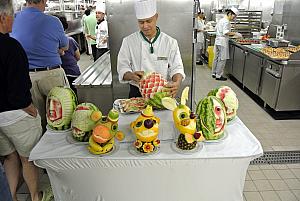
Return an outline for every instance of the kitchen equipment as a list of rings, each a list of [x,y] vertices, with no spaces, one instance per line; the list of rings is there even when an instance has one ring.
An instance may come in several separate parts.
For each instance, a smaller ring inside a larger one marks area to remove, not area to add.
[[[267,41],[267,45],[271,46],[272,47],[288,47],[288,46],[290,42],[286,40],[278,39],[270,38],[272,39],[268,39]]]

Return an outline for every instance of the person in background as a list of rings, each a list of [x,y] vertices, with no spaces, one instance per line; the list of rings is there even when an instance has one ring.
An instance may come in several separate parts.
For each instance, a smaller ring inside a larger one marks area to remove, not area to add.
[[[228,79],[224,77],[223,78],[223,73],[227,59],[229,59],[229,36],[233,36],[237,34],[235,32],[231,32],[231,28],[230,21],[234,20],[239,13],[238,8],[237,10],[234,6],[232,8],[228,10],[225,16],[220,20],[219,21],[216,26],[216,36],[214,48],[214,60],[212,70],[212,77],[220,81],[225,81]]]
[[[88,42],[91,46],[92,50],[92,53],[94,61],[96,61],[97,57],[97,54],[96,41],[90,38],[95,37],[96,37],[95,28],[97,24],[96,15],[95,10],[96,6],[93,6],[91,12],[89,16],[85,17],[85,36],[88,41]]]
[[[12,0],[1,0],[0,3],[0,87],[1,85],[0,96],[0,156],[4,156],[4,167],[10,190],[13,200],[17,201],[16,193],[19,180],[20,173],[22,173],[30,193],[32,201],[36,201],[45,200],[46,196],[49,198],[50,190],[42,194],[38,192],[39,170],[28,158],[31,151],[39,140],[42,134],[41,119],[35,107],[32,103],[30,89],[32,85],[29,75],[29,70],[28,59],[24,50],[20,43],[8,35],[12,30],[14,15]],[[0,176],[1,180],[0,185],[0,200],[11,200],[10,196],[1,194],[6,188],[1,186],[5,183],[2,167],[0,167]]]
[[[184,69],[177,41],[168,35],[160,31],[159,27],[156,26],[158,17],[156,10],[156,0],[135,0],[135,10],[139,28],[140,30],[124,38],[118,55],[117,68],[120,83],[130,83],[130,88],[129,97],[140,97],[141,95],[138,88],[138,84],[145,72],[159,72],[163,77],[169,81],[166,87],[171,96],[175,97],[177,93],[182,81],[185,77]]]
[[[86,36],[85,29],[85,18],[90,15],[91,10],[89,8],[85,10],[81,20],[81,23],[84,36]],[[87,39],[85,37],[85,45],[87,49],[86,51],[87,55],[90,55],[92,52],[91,45],[89,44]]]
[[[33,100],[33,104],[37,107],[42,119],[42,125],[44,132],[46,129],[46,97],[51,89],[56,86],[69,86],[64,70],[60,67],[62,63],[59,52],[62,52],[68,49],[69,40],[65,35],[63,27],[59,19],[53,16],[44,14],[46,3],[47,0],[26,0],[27,4],[26,8],[16,14],[15,20],[13,26],[13,30],[11,36],[19,41],[25,50],[29,61],[29,66],[30,76],[32,83],[32,87],[31,92]]]
[[[80,59],[80,55],[79,46],[77,42],[71,37],[68,37],[69,43],[69,49],[65,51],[64,52],[61,56],[62,62],[62,67],[65,71],[68,81],[72,90],[77,94],[77,91],[73,84],[72,84],[75,79],[81,74],[79,66],[77,65],[77,61],[81,60]],[[61,15],[53,15],[57,17],[58,17],[62,24],[65,31],[68,27],[68,23],[66,17]]]
[[[196,64],[201,65],[203,65],[203,62],[201,60],[202,51],[204,43],[204,32],[205,28],[204,19],[204,13],[202,12],[198,12],[198,14],[196,22],[197,35],[196,52]]]
[[[96,36],[89,35],[88,37],[92,40],[95,40],[96,42],[97,53],[96,56],[96,60],[100,57],[106,52],[108,51],[108,27],[107,22],[105,19],[105,3],[97,3],[96,6],[96,14],[97,24],[95,28],[95,30]]]

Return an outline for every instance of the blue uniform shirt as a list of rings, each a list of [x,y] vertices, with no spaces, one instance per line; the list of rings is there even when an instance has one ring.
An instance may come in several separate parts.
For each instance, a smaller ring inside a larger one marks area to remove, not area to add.
[[[68,43],[68,39],[65,35],[63,27],[61,23],[57,17],[52,16],[45,14],[36,8],[28,7],[16,14],[15,20],[13,26],[13,30],[11,36],[20,42],[24,49],[27,55],[29,62],[29,67],[30,69],[42,67],[51,67],[61,65],[62,63],[60,56],[58,53],[58,48],[66,47]]]

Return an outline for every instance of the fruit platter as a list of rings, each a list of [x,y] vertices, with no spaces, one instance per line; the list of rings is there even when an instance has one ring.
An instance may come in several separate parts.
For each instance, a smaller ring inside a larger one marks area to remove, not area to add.
[[[278,60],[285,60],[289,59],[289,58],[292,53],[283,48],[278,48],[266,47],[261,50],[261,52],[273,59]]]
[[[118,99],[114,101],[113,107],[121,113],[126,114],[131,113],[135,113],[140,112],[147,107],[146,102],[144,98],[140,97],[134,97],[136,98],[124,99]]]
[[[242,45],[259,44],[260,44],[260,40],[256,39],[252,39],[248,38],[250,39],[235,39],[235,42]]]

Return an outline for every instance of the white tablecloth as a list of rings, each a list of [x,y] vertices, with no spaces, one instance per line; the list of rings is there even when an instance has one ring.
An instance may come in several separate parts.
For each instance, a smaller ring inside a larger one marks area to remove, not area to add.
[[[168,135],[168,130],[162,130],[164,138],[158,153],[148,156],[139,156],[129,148],[131,144],[131,138],[127,137],[126,143],[118,143],[115,152],[110,155],[100,157],[90,154],[84,144],[70,144],[67,135],[71,135],[70,132],[64,133],[56,133],[47,131],[31,153],[30,158],[39,166],[47,169],[50,180],[55,196],[56,201],[138,201],[148,201],[152,200],[161,201],[243,201],[242,195],[247,168],[251,160],[260,156],[263,152],[260,143],[240,120],[237,118],[227,126],[226,131],[229,136],[219,143],[205,143],[200,151],[192,154],[181,154],[174,151],[170,145],[174,142],[167,136],[177,136],[171,131]],[[136,115],[126,116],[122,115],[121,122],[126,122],[127,118],[135,119]],[[131,135],[129,130],[127,134]]]

